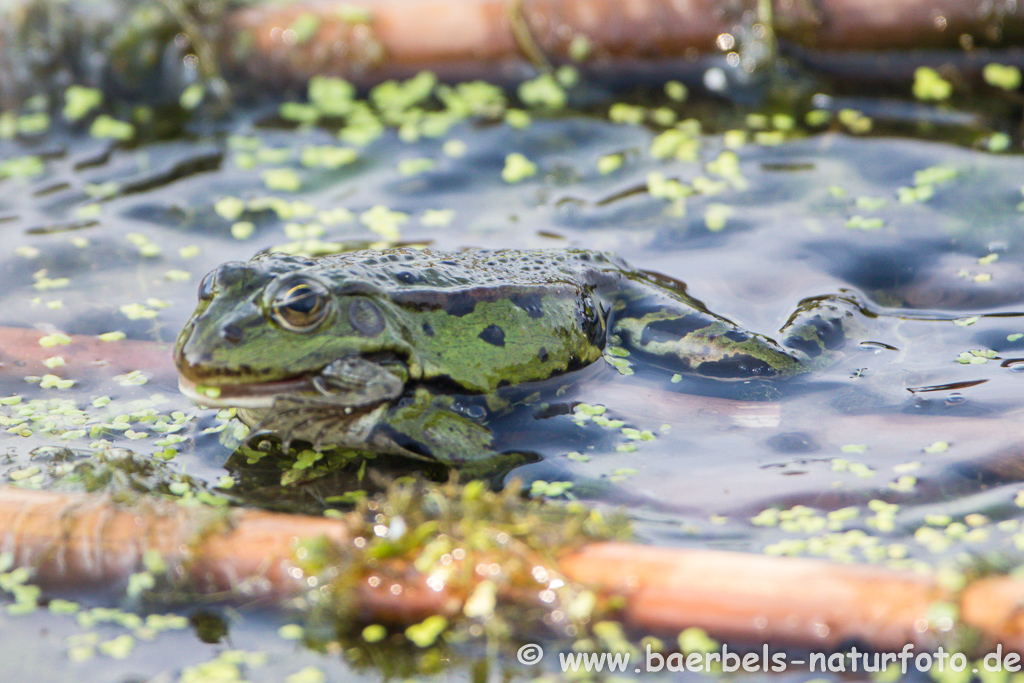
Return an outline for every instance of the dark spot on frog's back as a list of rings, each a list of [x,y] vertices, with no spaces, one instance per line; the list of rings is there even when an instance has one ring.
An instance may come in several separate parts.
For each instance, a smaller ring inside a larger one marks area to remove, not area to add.
[[[420,282],[423,278],[416,273],[409,271],[401,271],[395,274],[395,279],[404,284],[412,284]]]
[[[717,361],[706,361],[696,366],[695,370],[699,375],[723,379],[740,379],[750,377],[771,377],[777,375],[777,370],[766,361],[744,354],[737,354]]]
[[[710,321],[706,318],[695,314],[693,315],[686,315],[676,318],[652,321],[643,327],[639,344],[645,345],[655,342],[676,342],[691,333],[708,327]],[[736,341],[742,341],[729,336],[733,332],[727,332],[725,336]]]
[[[504,332],[499,326],[492,324],[487,327],[479,334],[479,338],[484,341],[495,346],[503,347],[505,343]]]
[[[538,359],[542,362],[547,362],[549,358],[549,354],[546,347],[541,347],[538,351]]]
[[[526,312],[529,317],[533,319],[538,319],[544,317],[544,313],[542,305],[542,296],[538,293],[521,293],[511,295],[509,299],[511,303]]]
[[[795,336],[792,336],[784,340],[784,345],[788,348],[804,353],[810,358],[814,358],[820,355],[823,351],[822,345],[818,339],[807,339]]]
[[[834,350],[842,346],[845,340],[845,335],[842,320],[838,318],[828,318],[818,315],[806,323],[807,328],[804,332],[813,331],[813,336],[809,339],[804,336],[792,335],[784,340],[784,345],[790,348],[796,349],[805,353],[810,357],[815,357],[819,355],[825,350]]]
[[[449,315],[460,317],[472,313],[476,306],[477,300],[473,295],[462,293],[453,293],[447,297],[445,305],[445,312]]]
[[[432,337],[435,333],[434,329],[429,322],[422,322],[422,328],[423,332],[428,336]]]

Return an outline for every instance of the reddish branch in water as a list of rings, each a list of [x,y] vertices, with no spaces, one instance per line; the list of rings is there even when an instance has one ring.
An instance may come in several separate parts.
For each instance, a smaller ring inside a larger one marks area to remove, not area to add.
[[[138,370],[144,370],[157,377],[175,377],[176,373],[171,355],[170,346],[136,340],[102,341],[97,337],[85,335],[58,335],[67,338],[50,346],[41,345],[40,340],[54,335],[32,329],[0,327],[0,373],[19,376],[42,375],[48,373],[60,373],[43,364],[45,360],[54,356],[63,356],[69,371],[78,376],[99,373],[110,375]]]
[[[782,43],[820,50],[947,49],[1018,44],[1024,37],[1024,3],[980,3],[973,0],[794,0],[724,2],[718,0],[414,0],[346,0],[342,3],[311,2],[252,7],[228,16],[222,52],[227,67],[257,81],[302,82],[314,75],[339,75],[364,83],[432,68],[447,78],[478,76],[494,79],[522,77],[524,67],[546,61],[558,64],[572,61],[597,74],[640,74],[668,66],[704,54],[721,54],[742,48],[742,43],[777,36]],[[293,28],[305,21],[316,27],[311,34],[297,37]]]
[[[223,71],[247,92],[270,87],[301,87],[314,75],[342,76],[364,86],[430,69],[447,81],[482,77],[492,82],[521,82],[542,65],[572,63],[596,79],[619,79],[626,83],[677,78],[701,55],[738,56],[743,70],[773,63],[776,40],[782,52],[834,62],[832,69],[845,63],[841,51],[908,50],[948,50],[944,57],[893,53],[890,68],[880,67],[871,78],[889,80],[893,69],[908,78],[906,64],[927,63],[935,66],[947,57],[963,72],[976,72],[989,62],[1024,64],[1019,47],[1024,39],[1024,3],[949,0],[351,0],[262,3],[221,11],[221,3],[181,2],[62,3],[55,0],[21,0],[0,14],[0,106],[15,106],[44,79],[110,88],[111,83],[142,96],[177,99],[179,80],[154,66],[147,49],[167,49],[167,55],[196,53],[204,78]],[[187,34],[190,45],[174,47],[171,38]],[[845,61],[849,68],[863,75],[857,61]],[[989,48],[1011,48],[988,54]]]
[[[621,615],[627,625],[646,631],[673,632],[697,625],[720,637],[747,641],[829,648],[854,639],[880,649],[898,649],[905,643],[932,646],[936,634],[929,630],[928,611],[937,601],[958,603],[963,624],[979,630],[982,649],[1001,642],[1005,648],[1024,652],[1024,615],[1015,607],[1024,601],[1024,582],[1004,577],[989,577],[974,581],[957,594],[941,588],[934,577],[873,566],[840,565],[812,559],[775,558],[719,551],[666,549],[602,541],[564,555],[551,569],[604,595],[621,595],[625,605]],[[353,533],[346,521],[248,510],[213,511],[152,500],[128,507],[115,505],[105,498],[0,488],[0,524],[3,548],[10,549],[19,564],[36,567],[36,581],[46,585],[117,581],[142,568],[146,550],[158,551],[179,580],[192,590],[221,593],[230,590],[249,599],[281,599],[302,594],[310,586],[295,557],[299,539],[320,539],[334,546],[338,558],[350,557]],[[405,556],[379,561],[374,572],[390,578],[378,584],[358,580],[343,601],[366,621],[413,623],[431,614],[457,614],[468,589],[433,591]],[[522,598],[522,590],[510,589],[505,599]],[[493,558],[503,563],[523,562],[523,557]],[[348,573],[353,567],[339,566],[336,570]]]

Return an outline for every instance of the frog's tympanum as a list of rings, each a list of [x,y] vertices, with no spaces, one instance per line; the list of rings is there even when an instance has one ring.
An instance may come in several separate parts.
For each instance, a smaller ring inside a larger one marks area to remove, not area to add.
[[[284,439],[425,458],[456,466],[492,459],[492,423],[500,413],[502,389],[565,375],[603,358],[621,366],[624,357],[670,371],[726,379],[790,376],[813,368],[843,342],[842,319],[850,314],[832,299],[805,305],[781,330],[782,343],[741,329],[687,294],[683,283],[632,268],[614,256],[585,250],[481,251],[447,253],[406,248],[381,251],[361,251],[315,259],[264,253],[247,262],[226,263],[207,276],[200,287],[198,308],[178,338],[175,352],[182,392],[198,403],[213,407],[234,407],[247,425],[279,433]],[[469,411],[453,396],[484,397]]]

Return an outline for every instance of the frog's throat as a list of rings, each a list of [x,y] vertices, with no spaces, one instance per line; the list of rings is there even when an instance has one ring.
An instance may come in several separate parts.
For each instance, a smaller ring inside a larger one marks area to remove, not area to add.
[[[301,377],[258,383],[231,385],[218,385],[214,387],[205,387],[179,374],[179,389],[187,398],[200,405],[215,408],[240,408],[254,410],[272,408],[276,398],[284,394],[307,393],[317,393],[310,377]]]

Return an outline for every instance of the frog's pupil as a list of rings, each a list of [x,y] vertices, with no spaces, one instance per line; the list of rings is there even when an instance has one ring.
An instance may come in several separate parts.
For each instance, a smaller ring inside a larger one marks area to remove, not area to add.
[[[311,314],[320,302],[320,297],[307,285],[302,284],[292,288],[288,293],[285,302],[285,306],[292,311],[304,314]]]
[[[287,328],[299,331],[309,331],[325,318],[327,313],[327,300],[323,293],[316,288],[306,283],[301,283],[290,288],[284,294],[279,296],[274,305],[274,315],[281,324]]]

